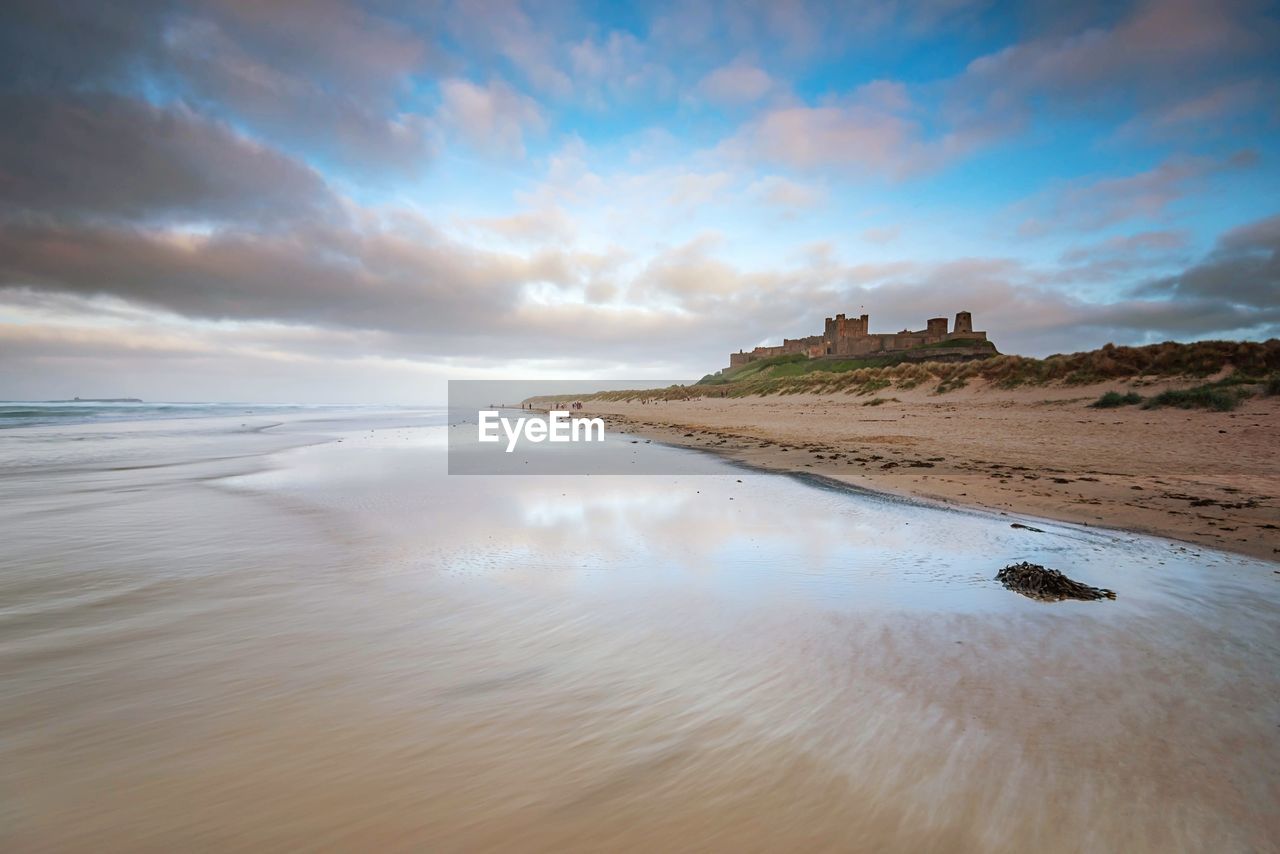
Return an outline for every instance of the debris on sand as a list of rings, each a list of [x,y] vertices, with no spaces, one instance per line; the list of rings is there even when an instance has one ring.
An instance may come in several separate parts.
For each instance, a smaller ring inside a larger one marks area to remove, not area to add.
[[[1068,578],[1062,572],[1027,562],[1008,565],[998,572],[996,578],[1008,589],[1041,601],[1059,601],[1067,599],[1085,600],[1116,599],[1116,594],[1111,590],[1092,587]]]
[[[1045,531],[1036,527],[1016,522],[1010,525],[1011,528],[1016,529],[1022,529],[1037,533],[1045,533]]]

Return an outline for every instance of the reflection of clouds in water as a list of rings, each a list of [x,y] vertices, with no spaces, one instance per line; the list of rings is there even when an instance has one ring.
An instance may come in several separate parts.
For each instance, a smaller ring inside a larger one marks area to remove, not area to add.
[[[288,452],[288,468],[244,481],[344,513],[343,530],[363,530],[369,543],[405,572],[487,576],[511,584],[623,595],[697,588],[711,595],[759,601],[791,597],[839,608],[875,606],[931,611],[999,610],[1022,611],[1039,606],[1006,593],[991,580],[999,567],[1020,560],[1046,563],[1088,583],[1118,590],[1122,599],[1106,607],[1125,610],[1144,601],[1195,609],[1197,599],[1182,596],[1187,589],[1203,590],[1209,583],[1225,581],[1219,564],[1250,571],[1247,559],[1186,550],[1165,541],[1037,521],[1044,534],[1009,528],[1011,517],[941,509],[854,492],[819,488],[799,479],[747,471],[702,454],[697,457],[717,475],[622,475],[446,476],[442,428],[363,431],[346,436],[343,443]],[[614,445],[619,454],[682,458],[694,452],[657,445]]]
[[[843,494],[816,490],[788,478],[748,474],[745,479],[730,476],[685,478],[653,477],[569,479],[550,485],[530,478],[512,484],[503,497],[494,496],[493,512],[514,511],[509,524],[522,527],[521,538],[527,546],[568,550],[576,565],[584,567],[613,565],[620,559],[655,583],[678,583],[679,572],[739,588],[751,584],[770,589],[782,578],[828,597],[857,580],[907,578],[926,572],[945,583],[948,574],[938,572],[935,537],[913,534],[910,515],[918,515],[914,527],[923,533],[932,511],[908,505],[859,501]],[[972,551],[952,549],[946,566],[973,561]],[[937,523],[951,528],[962,519],[939,513]],[[560,575],[561,583],[572,583],[573,575]]]
[[[1143,538],[1040,523],[1044,535],[1009,529],[1010,517],[940,511],[732,469],[720,477],[447,477],[430,431],[366,429],[335,443],[273,455],[269,471],[208,486],[167,467],[82,470],[13,477],[12,494],[39,498],[2,504],[13,562],[0,570],[0,593],[17,618],[0,622],[0,670],[16,673],[12,716],[0,744],[0,768],[23,775],[24,821],[56,849],[138,848],[137,827],[160,849],[215,828],[227,848],[302,847],[318,838],[349,849],[386,837],[416,848],[567,850],[588,839],[594,848],[788,850],[822,841],[833,850],[1268,850],[1273,831],[1277,654],[1272,566]],[[1003,591],[990,580],[996,566],[1026,557],[1121,591],[1117,602],[1043,605]],[[268,435],[190,448],[222,459],[231,448],[288,438]],[[129,460],[155,436],[130,443]]]

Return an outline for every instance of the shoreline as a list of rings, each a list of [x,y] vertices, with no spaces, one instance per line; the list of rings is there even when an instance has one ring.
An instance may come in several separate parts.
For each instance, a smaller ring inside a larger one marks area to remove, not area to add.
[[[914,390],[877,403],[846,394],[632,401],[584,400],[583,414],[603,416],[611,428],[685,448],[708,451],[758,470],[819,476],[839,484],[899,498],[1159,537],[1276,562],[1280,561],[1280,464],[1271,450],[1280,446],[1280,398],[1254,399],[1233,412],[1088,408],[1088,403],[1117,385],[1006,390],[972,388],[940,396]]]

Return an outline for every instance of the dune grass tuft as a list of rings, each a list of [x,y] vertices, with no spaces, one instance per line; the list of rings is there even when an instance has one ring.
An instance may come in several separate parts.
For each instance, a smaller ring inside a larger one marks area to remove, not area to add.
[[[1143,409],[1153,409],[1163,407],[1175,407],[1185,409],[1206,409],[1216,411],[1230,411],[1236,409],[1249,394],[1237,388],[1222,387],[1216,384],[1207,384],[1184,390],[1170,390],[1159,393],[1146,401],[1143,405]]]
[[[1131,392],[1123,394],[1117,391],[1109,391],[1104,394],[1096,401],[1090,405],[1094,408],[1114,408],[1122,406],[1135,405],[1143,402],[1143,397],[1135,392]]]

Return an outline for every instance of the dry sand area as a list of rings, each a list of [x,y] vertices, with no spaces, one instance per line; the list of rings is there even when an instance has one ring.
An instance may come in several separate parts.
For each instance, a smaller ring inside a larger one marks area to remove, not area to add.
[[[926,389],[884,389],[877,395],[805,394],[667,401],[585,401],[587,414],[607,415],[615,428],[666,442],[711,450],[764,469],[822,474],[865,488],[1063,521],[1143,532],[1280,561],[1280,397],[1254,397],[1232,412],[1134,407],[1090,408],[1103,392],[1130,388],[1115,382],[1094,386],[995,389],[978,383],[941,395]],[[1141,387],[1142,394],[1192,386],[1194,382],[1160,381]]]

